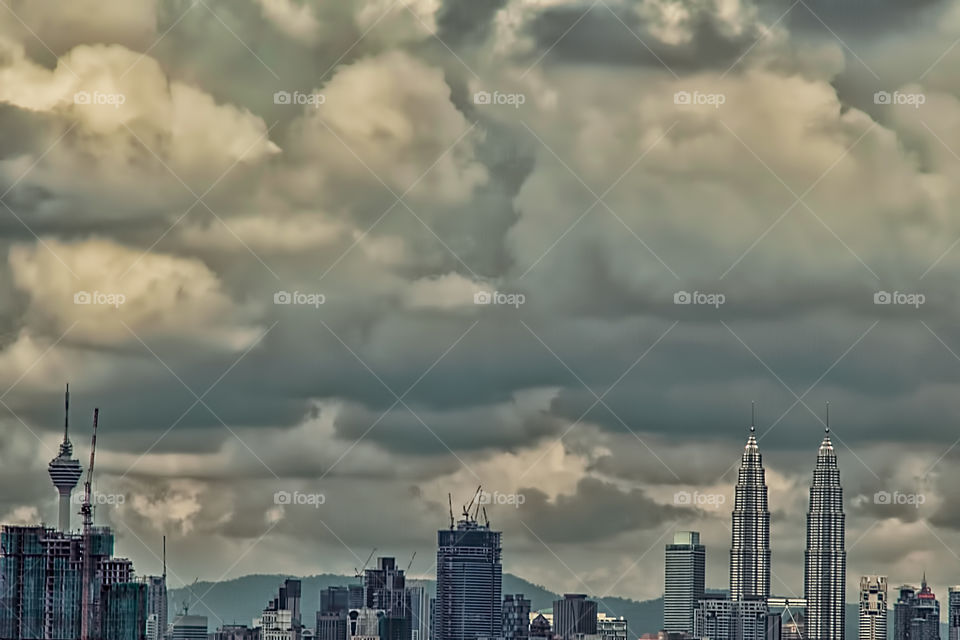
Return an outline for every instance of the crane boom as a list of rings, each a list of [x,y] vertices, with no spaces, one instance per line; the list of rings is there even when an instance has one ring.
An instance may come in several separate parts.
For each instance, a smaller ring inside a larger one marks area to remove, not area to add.
[[[94,578],[92,531],[93,526],[91,499],[99,409],[95,407],[93,418],[93,429],[91,442],[90,461],[84,488],[84,494],[83,503],[81,508],[83,531],[81,603],[81,640],[91,640],[93,631],[91,591],[93,586]]]

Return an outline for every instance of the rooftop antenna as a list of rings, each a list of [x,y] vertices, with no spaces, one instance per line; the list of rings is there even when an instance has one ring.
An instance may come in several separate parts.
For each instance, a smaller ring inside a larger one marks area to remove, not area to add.
[[[164,535],[162,539],[162,573],[164,585],[166,585],[166,578],[167,574],[166,563],[166,536]]]
[[[454,528],[455,521],[452,508],[452,494],[448,493],[449,516],[450,520],[450,529]]]
[[[69,440],[68,436],[69,418],[69,399],[70,395],[69,390],[69,383],[66,383],[65,402],[65,408],[64,431],[64,443],[67,443]]]

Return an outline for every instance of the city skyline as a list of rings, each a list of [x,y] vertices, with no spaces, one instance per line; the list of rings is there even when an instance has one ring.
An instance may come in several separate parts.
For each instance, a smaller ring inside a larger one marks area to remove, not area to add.
[[[161,575],[166,535],[168,587],[254,575],[354,574],[374,546],[422,579],[436,574],[437,533],[483,485],[482,506],[502,541],[502,570],[557,592],[650,601],[664,590],[663,549],[677,531],[699,531],[707,589],[730,589],[731,547],[737,547],[736,574],[772,597],[801,598],[814,567],[808,524],[826,537],[842,521],[846,543],[832,535],[829,566],[846,553],[846,577],[828,590],[831,606],[859,601],[861,576],[888,576],[890,591],[924,574],[941,601],[960,580],[960,325],[960,44],[960,0],[797,0],[0,0],[0,523],[76,529],[94,407],[101,408],[91,509],[140,574]],[[822,519],[810,510],[812,469],[831,401],[830,442],[842,471],[842,509]],[[751,401],[757,401],[754,441],[762,453],[766,506],[731,519],[737,496]]]

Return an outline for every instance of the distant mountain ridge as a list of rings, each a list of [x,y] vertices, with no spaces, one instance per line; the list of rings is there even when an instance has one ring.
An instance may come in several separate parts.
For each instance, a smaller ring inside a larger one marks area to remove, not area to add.
[[[207,616],[211,631],[222,624],[251,624],[253,618],[258,617],[269,600],[274,597],[283,580],[293,577],[302,580],[302,613],[304,621],[312,627],[319,601],[319,593],[328,586],[343,586],[357,583],[357,579],[350,576],[323,574],[301,577],[279,574],[266,575],[255,574],[221,582],[198,582],[192,587],[171,589],[168,593],[170,616],[182,610],[184,602],[190,602],[190,613]],[[641,602],[619,597],[594,597],[598,602],[598,610],[610,615],[627,617],[630,637],[634,638],[644,633],[657,631],[662,625],[662,599]],[[552,607],[553,601],[563,596],[512,574],[503,574],[503,594],[522,594],[530,600],[534,610]],[[435,580],[416,580],[426,586],[432,596],[435,592]]]
[[[294,576],[279,574],[267,575],[255,574],[217,583],[199,582],[191,588],[171,589],[168,593],[171,617],[182,608],[185,601],[189,601],[191,613],[208,616],[210,629],[214,630],[222,624],[250,624],[276,592],[283,580]],[[610,615],[627,617],[629,638],[634,638],[647,633],[655,633],[662,627],[663,611],[663,598],[644,601],[637,601],[620,597],[591,597],[598,601],[598,610]],[[298,577],[302,582],[302,609],[304,622],[312,627],[319,601],[319,592],[329,586],[355,584],[358,579],[348,576],[329,574]],[[534,610],[551,607],[554,600],[562,598],[561,595],[512,574],[503,574],[503,594],[521,593],[531,601]],[[858,604],[846,604],[846,638],[854,640],[858,637]],[[417,580],[425,585],[432,596],[435,592],[435,580]],[[893,631],[892,609],[888,616],[888,628]],[[941,637],[946,638],[945,627]]]

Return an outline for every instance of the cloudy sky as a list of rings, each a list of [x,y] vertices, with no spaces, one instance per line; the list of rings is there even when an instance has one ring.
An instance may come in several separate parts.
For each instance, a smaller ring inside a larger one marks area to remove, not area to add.
[[[646,599],[661,594],[663,545],[677,529],[699,529],[708,547],[708,586],[726,585],[732,484],[755,399],[773,512],[774,590],[802,595],[803,530],[809,482],[829,400],[845,491],[850,593],[860,573],[887,573],[892,584],[918,580],[924,567],[937,593],[960,581],[960,430],[956,389],[960,379],[960,214],[960,0],[334,0],[0,0],[0,518],[12,524],[55,520],[55,497],[45,471],[61,437],[63,384],[71,382],[73,439],[86,466],[91,408],[101,407],[96,489],[108,500],[96,517],[118,529],[118,549],[144,573],[159,571],[159,536],[167,534],[172,585],[263,572],[352,572],[374,547],[405,562],[417,550],[412,574],[432,574],[436,531],[447,523],[447,492],[462,505],[480,483],[503,503],[487,507],[493,525],[504,530],[504,569],[554,589]],[[277,491],[299,496],[322,504],[276,504]],[[877,504],[879,490],[903,504]],[[686,490],[699,504],[677,504]]]

